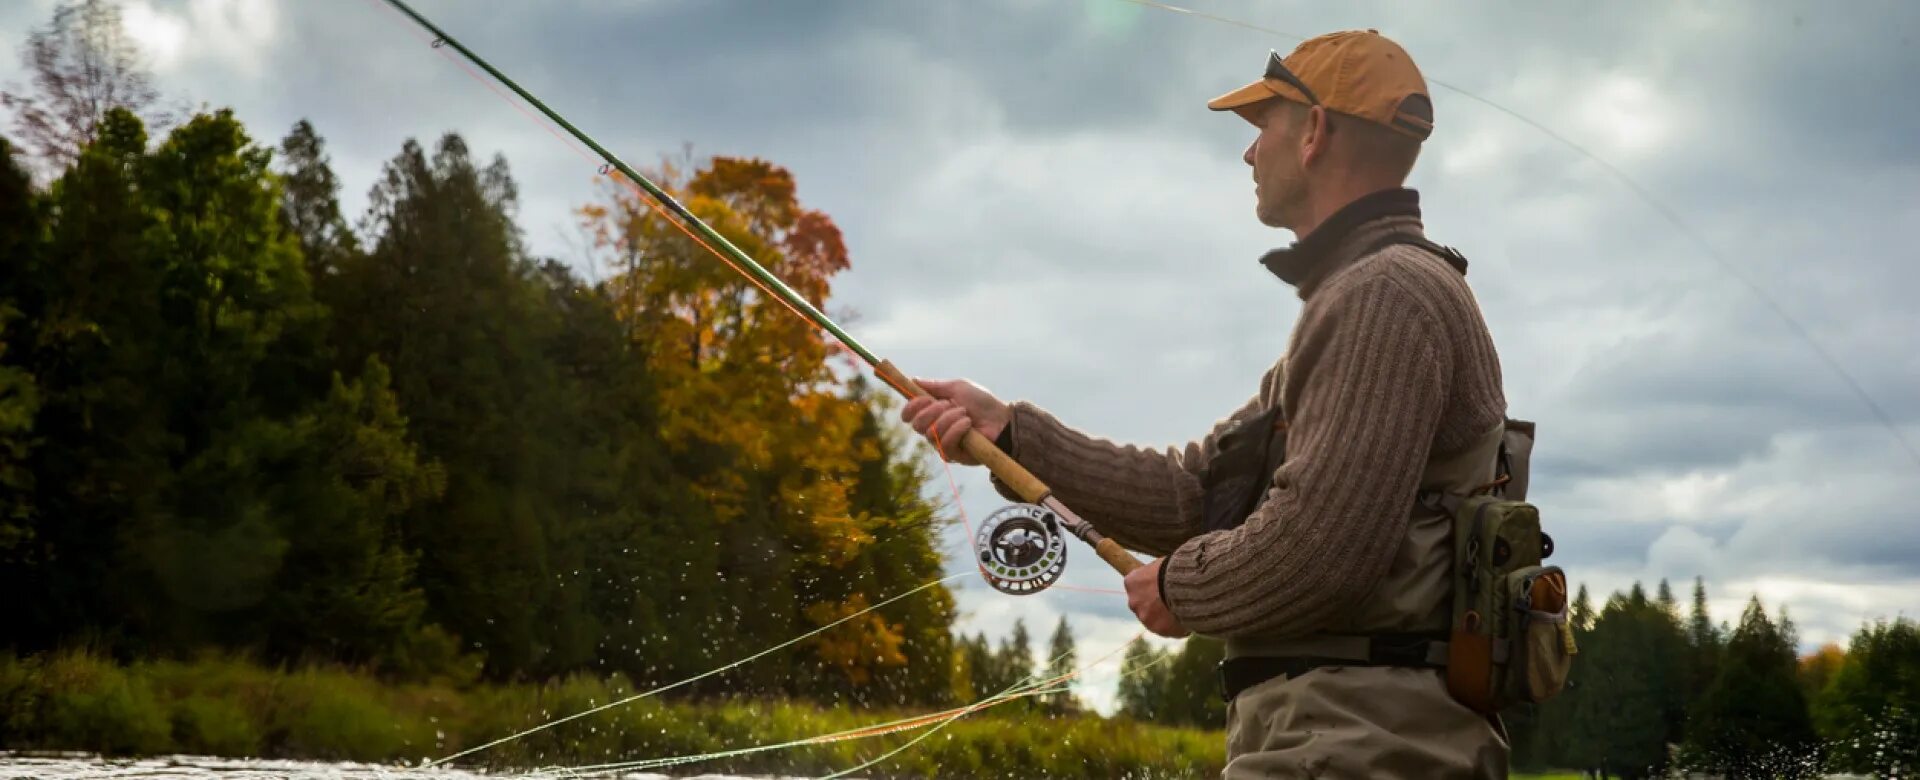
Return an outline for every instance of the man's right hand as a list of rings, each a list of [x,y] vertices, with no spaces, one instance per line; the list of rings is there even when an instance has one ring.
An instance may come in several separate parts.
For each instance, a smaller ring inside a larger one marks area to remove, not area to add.
[[[909,399],[901,412],[901,419],[936,446],[948,461],[970,466],[981,465],[964,448],[962,442],[968,430],[975,430],[992,441],[1011,422],[1011,412],[1008,406],[985,389],[965,379],[937,380],[914,377],[913,381],[926,390],[929,395]]]

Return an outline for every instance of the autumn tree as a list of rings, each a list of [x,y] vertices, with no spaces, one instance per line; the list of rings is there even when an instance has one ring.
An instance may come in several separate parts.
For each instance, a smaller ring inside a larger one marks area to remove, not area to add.
[[[607,284],[659,387],[662,435],[677,470],[713,514],[712,523],[688,538],[695,568],[718,575],[691,609],[718,644],[763,645],[831,623],[871,605],[877,581],[903,588],[936,576],[936,560],[919,551],[931,544],[933,515],[906,487],[923,485],[924,475],[891,472],[880,461],[908,455],[902,443],[886,444],[887,458],[872,457],[881,448],[871,404],[840,384],[829,360],[841,351],[814,326],[690,237],[635,192],[610,185],[606,202],[582,209],[583,220],[616,272]],[[846,246],[830,217],[801,205],[791,173],[766,161],[720,157],[699,167],[667,161],[649,177],[732,243],[816,307],[825,306],[833,276],[849,267]],[[842,625],[812,644],[817,659],[830,659],[846,682],[887,679],[918,648],[913,657],[943,659],[945,607],[914,621],[874,615]],[[737,683],[753,690],[786,686],[788,678],[768,666],[737,671]],[[920,676],[917,690],[944,689],[945,668]],[[878,552],[882,538],[914,552],[890,561]],[[767,604],[797,604],[794,610],[767,610]],[[738,620],[749,609],[758,619]]]

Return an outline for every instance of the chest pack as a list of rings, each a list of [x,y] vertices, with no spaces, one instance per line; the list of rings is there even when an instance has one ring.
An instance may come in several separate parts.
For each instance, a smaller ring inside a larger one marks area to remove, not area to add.
[[[1566,577],[1561,568],[1543,563],[1553,552],[1552,538],[1541,530],[1539,509],[1525,500],[1536,424],[1526,420],[1506,419],[1490,482],[1460,493],[1425,491],[1409,499],[1449,518],[1452,548],[1450,621],[1444,636],[1398,634],[1360,637],[1332,637],[1318,646],[1351,648],[1348,652],[1230,659],[1220,669],[1225,698],[1280,674],[1295,676],[1322,666],[1407,666],[1444,668],[1449,692],[1462,703],[1488,716],[1515,704],[1544,702],[1563,690],[1576,650],[1568,618],[1569,599]],[[1204,524],[1208,532],[1234,529],[1258,508],[1286,457],[1287,420],[1277,404],[1221,433],[1202,479]],[[1463,273],[1467,262],[1458,252],[1419,237],[1401,233],[1377,244],[1368,254],[1396,243],[1413,243],[1443,258]]]

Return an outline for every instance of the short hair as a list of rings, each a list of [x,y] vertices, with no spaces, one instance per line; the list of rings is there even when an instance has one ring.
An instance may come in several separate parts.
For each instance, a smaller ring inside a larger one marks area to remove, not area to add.
[[[1374,122],[1343,113],[1327,110],[1328,121],[1332,134],[1340,138],[1336,145],[1340,155],[1348,165],[1364,173],[1403,183],[1413,170],[1423,143]],[[1279,100],[1286,120],[1289,124],[1304,121],[1309,114],[1308,104],[1287,100]]]

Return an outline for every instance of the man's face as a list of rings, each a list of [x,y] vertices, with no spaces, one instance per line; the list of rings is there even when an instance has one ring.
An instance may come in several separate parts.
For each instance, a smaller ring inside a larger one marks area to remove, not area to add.
[[[1245,151],[1243,159],[1251,168],[1256,187],[1256,215],[1262,223],[1272,227],[1293,229],[1300,224],[1306,207],[1308,187],[1301,160],[1301,129],[1306,112],[1293,110],[1282,98],[1266,100],[1247,112],[1247,116],[1258,128],[1255,139]]]

